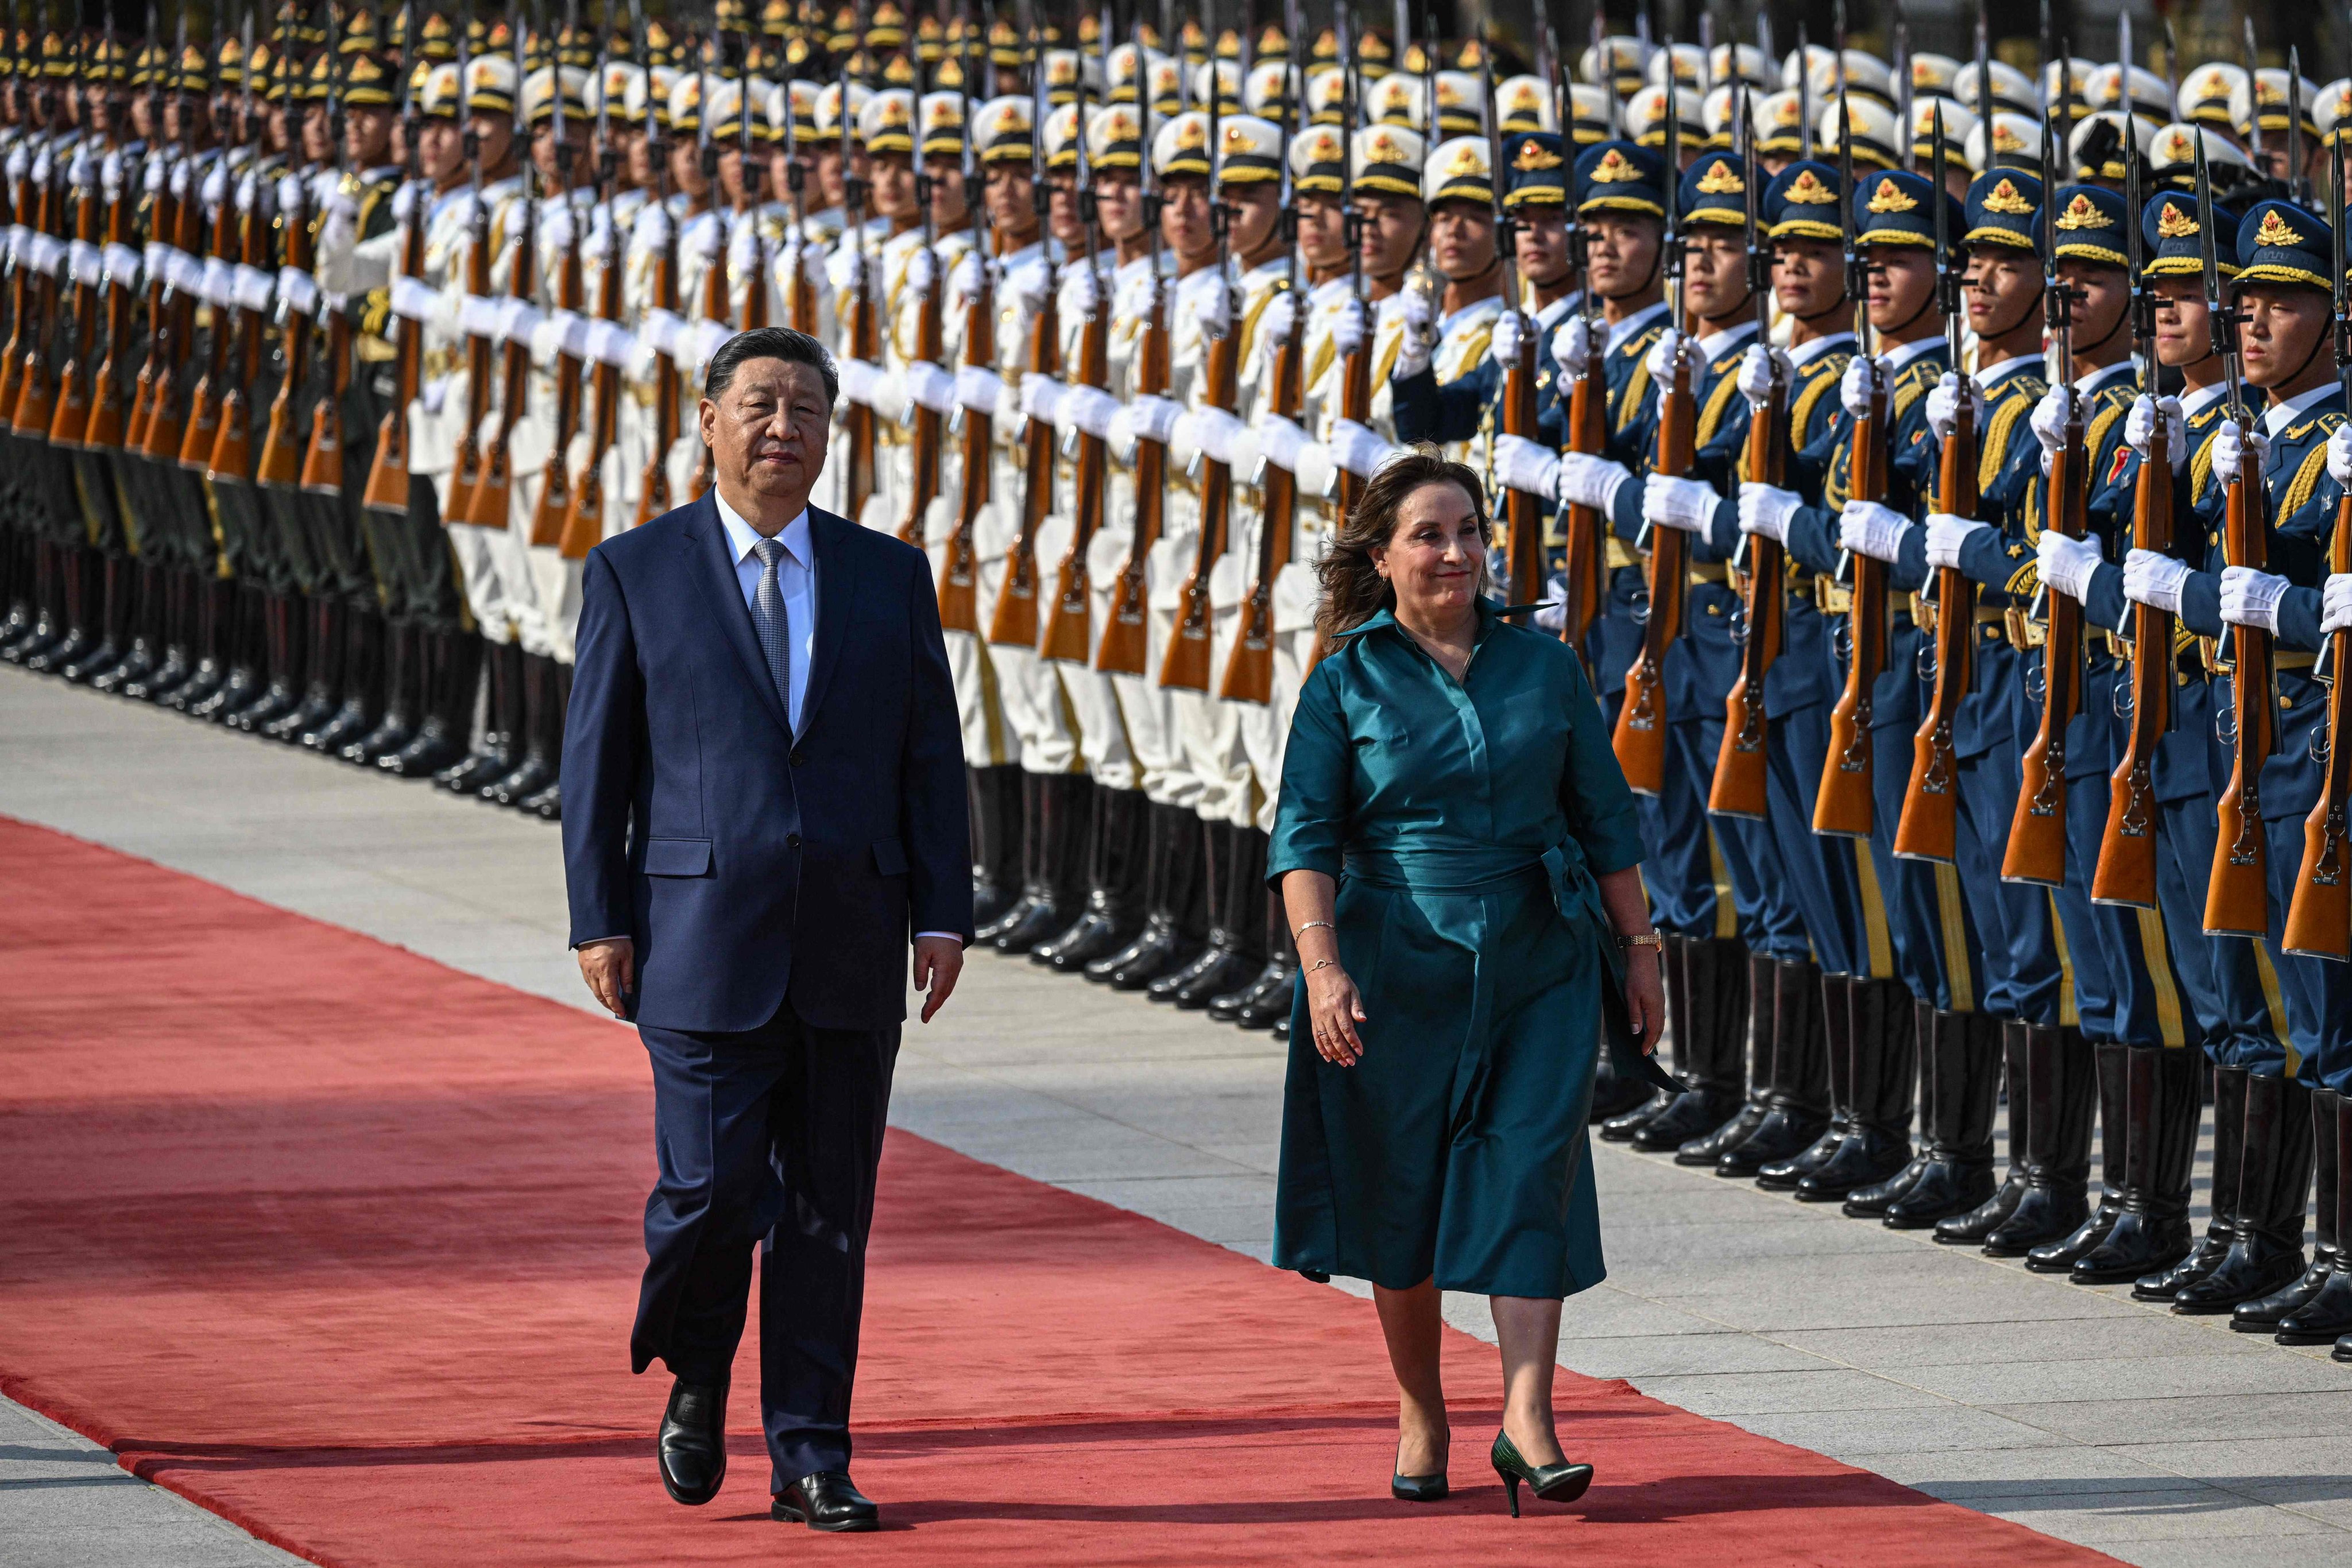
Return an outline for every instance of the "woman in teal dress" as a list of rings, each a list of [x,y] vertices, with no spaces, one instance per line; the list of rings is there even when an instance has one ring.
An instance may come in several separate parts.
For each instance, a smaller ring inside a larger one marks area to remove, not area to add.
[[[1486,597],[1488,528],[1477,477],[1424,450],[1395,459],[1373,479],[1323,562],[1323,628],[1334,647],[1305,683],[1287,744],[1268,870],[1295,931],[1306,980],[1294,1010],[1277,1196],[1276,1263],[1320,1278],[1344,1274],[1370,1281],[1402,1397],[1395,1495],[1415,1501],[1444,1495],[1449,1441],[1439,1368],[1441,1291],[1489,1295],[1505,1370],[1503,1427],[1490,1455],[1517,1514],[1521,1480],[1553,1501],[1581,1496],[1591,1469],[1566,1462],[1554,1429],[1550,1396],[1562,1300],[1604,1277],[1585,1125],[1599,1051],[1609,1047],[1620,1071],[1671,1084],[1650,1060],[1664,1014],[1655,942],[1640,882],[1635,809],[1580,660],[1560,640],[1502,619]]]

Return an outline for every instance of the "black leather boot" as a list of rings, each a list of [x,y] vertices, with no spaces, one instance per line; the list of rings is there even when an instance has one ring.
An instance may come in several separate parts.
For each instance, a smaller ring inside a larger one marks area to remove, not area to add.
[[[90,684],[119,668],[128,649],[131,576],[129,558],[114,554],[95,554],[86,568],[94,582],[93,639],[79,656],[58,666],[56,673],[71,684]]]
[[[1719,1177],[1751,1179],[1765,1166],[1795,1156],[1819,1140],[1828,1126],[1827,1038],[1822,1017],[1822,993],[1817,972],[1809,960],[1776,960],[1771,1064],[1765,1115],[1749,1135],[1719,1155],[1714,1171]]]
[[[1270,1029],[1291,1014],[1299,983],[1299,963],[1285,905],[1278,894],[1269,894],[1266,936],[1268,964],[1257,981],[1245,990],[1228,1019],[1245,1030]],[[1218,1016],[1218,1004],[1212,1002],[1212,1017]]]
[[[2029,1046],[2032,1026],[2010,1019],[2000,1022],[2001,1047],[2001,1074],[2008,1128],[2007,1170],[2000,1185],[1987,1200],[1965,1213],[1948,1216],[1934,1226],[1934,1240],[1946,1245],[1979,1245],[2011,1215],[2025,1190],[2025,1165],[2031,1143],[2031,1097],[2027,1089]]]
[[[1085,895],[1087,862],[1094,780],[1084,773],[1030,776],[1036,781],[1040,810],[1034,823],[1038,832],[1034,898],[1026,902],[1020,917],[992,939],[992,946],[1005,954],[1024,954],[1067,925]]]
[[[520,700],[517,714],[516,738],[510,748],[515,765],[506,773],[479,789],[479,798],[502,806],[516,807],[543,789],[553,777],[557,759],[551,744],[560,737],[561,709],[556,698],[556,664],[550,654],[519,653]]]
[[[2074,1233],[2090,1215],[2087,1195],[2092,1127],[2098,1102],[2095,1048],[2074,1028],[2030,1027],[2023,1089],[2029,1103],[2026,1119],[2025,1188],[2009,1215],[1984,1238],[1983,1249],[1989,1256],[2015,1257]]]
[[[199,706],[213,698],[229,677],[238,596],[235,583],[200,571],[194,586],[194,664],[189,678],[164,699],[165,706],[192,716],[201,716]]]
[[[1693,1050],[1688,1041],[1690,1027],[1690,938],[1662,933],[1658,959],[1667,1016],[1661,1050],[1670,1049],[1676,1069],[1686,1075],[1695,1071]],[[1600,1122],[1599,1137],[1611,1142],[1629,1142],[1642,1127],[1669,1107],[1671,1101],[1660,1096]]]
[[[273,739],[295,745],[306,730],[315,730],[339,707],[344,646],[343,604],[331,596],[310,601],[291,601],[289,612],[308,624],[298,676],[299,700],[288,712],[260,727],[260,733]]]
[[[365,733],[345,743],[335,754],[343,761],[373,768],[385,757],[397,754],[413,740],[425,704],[426,637],[422,629],[413,623],[387,624],[383,643],[383,706],[377,720]]]
[[[2189,1180],[2201,1111],[2200,1082],[2202,1053],[2189,1048],[2126,1046],[2126,1159],[2122,1199],[2116,1220],[2104,1238],[2072,1266],[2071,1278],[2080,1284],[2121,1283],[2168,1270],[2191,1250],[2187,1215]],[[2221,1303],[2217,1311],[2244,1298],[2241,1294]]]
[[[1766,1165],[1757,1172],[1757,1185],[1768,1190],[1793,1190],[1802,1177],[1828,1162],[1852,1133],[1854,1074],[1853,985],[1851,977],[1822,972],[1820,977],[1820,1016],[1824,1046],[1829,1120],[1819,1138],[1792,1156]]]
[[[121,605],[111,612],[120,618],[114,634],[121,655],[109,666],[93,671],[88,678],[92,689],[110,694],[118,694],[128,682],[146,677],[154,668],[161,655],[160,614],[161,575],[150,562],[127,556],[109,561],[110,592],[114,591],[113,578],[120,576]]]
[[[995,940],[1028,918],[1046,893],[1042,867],[1045,851],[1044,823],[1045,776],[1024,771],[1020,778],[1014,837],[1019,848],[1018,886],[1013,897],[992,921],[979,924],[976,932],[976,943],[994,946]]]
[[[483,664],[488,646],[477,633],[460,628],[433,632],[423,639],[422,689],[425,694],[420,720],[410,738],[399,750],[379,757],[376,767],[398,778],[436,779],[466,757],[481,683]]]
[[[1706,1095],[1702,1082],[1703,1107],[1717,1117],[1674,1148],[1675,1165],[1713,1166],[1727,1151],[1741,1143],[1760,1124],[1768,1112],[1779,966],[1769,956],[1747,953],[1744,968],[1747,1006],[1742,1029],[1727,1040],[1713,1040],[1711,1024],[1705,1027],[1716,1056],[1715,1094]],[[1636,1148],[1653,1147],[1652,1134],[1662,1134],[1693,1092],[1687,1090],[1661,1117],[1659,1128],[1646,1128],[1634,1141]],[[1691,953],[1694,1020],[1706,1019],[1708,1011],[1699,994],[1702,959],[1696,941]],[[1736,974],[1725,974],[1718,961],[1712,977],[1717,984],[1738,985]]]
[[[1086,964],[1122,949],[1139,930],[1143,916],[1143,860],[1146,853],[1147,799],[1140,790],[1097,788],[1094,793],[1089,834],[1087,891],[1072,924],[1030,950],[1031,960],[1062,972],[1081,971]]]
[[[56,565],[53,622],[58,629],[54,637],[19,660],[25,668],[39,673],[58,674],[84,656],[97,641],[91,616],[89,551],[81,547],[54,546]]]
[[[190,716],[218,723],[252,703],[264,687],[260,664],[266,634],[262,626],[264,597],[257,587],[244,582],[224,581],[217,586],[226,591],[215,605],[219,636],[222,676],[204,696],[184,707]]]
[[[1147,873],[1150,907],[1143,928],[1125,948],[1085,967],[1087,977],[1122,991],[1135,991],[1192,962],[1208,926],[1204,833],[1197,816],[1183,807],[1154,803],[1147,807]]]
[[[2326,1198],[2334,1197],[2333,1241],[2336,1249],[2336,1267],[2315,1296],[2280,1319],[2276,1342],[2287,1344],[2320,1343],[2352,1333],[2352,1261],[2344,1250],[2352,1235],[2352,1100],[2331,1092],[2327,1097],[2334,1124],[2333,1134],[2321,1154],[2333,1153],[2335,1174],[2332,1185],[2323,1185],[2321,1216],[2328,1213]]]
[[[2276,1074],[2254,1073],[2249,1075],[2237,1223],[2231,1250],[2211,1273],[2177,1292],[2172,1311],[2186,1315],[2212,1315],[2280,1289],[2304,1271],[2303,1230],[2313,1153],[2308,1090],[2295,1081]]]
[[[1853,1188],[1840,1207],[1845,1217],[1883,1220],[1893,1205],[1916,1186],[1931,1162],[1938,1077],[1937,1067],[1939,1051],[1959,1049],[1958,1037],[1937,1028],[1940,1015],[1929,1001],[1909,998],[1916,1071],[1916,1100],[1918,1136],[1916,1149],[1904,1165],[1885,1178]]]
[[[1935,1113],[1928,1162],[1911,1189],[1888,1206],[1883,1223],[1892,1229],[1925,1228],[1948,1217],[1968,1213],[1993,1195],[1993,1129],[2002,1058],[2001,1019],[1981,1013],[1938,1012],[1936,1019]]]
[[[973,893],[975,930],[990,927],[1020,896],[1021,839],[1020,834],[1020,768],[1013,765],[967,768],[967,792],[973,857]]]
[[[547,777],[539,789],[523,796],[514,803],[518,810],[547,821],[560,821],[562,811],[561,760],[563,748],[563,730],[573,684],[573,666],[550,658],[548,678],[551,698],[542,720],[545,729],[542,747],[551,762]]]
[[[458,795],[477,796],[516,767],[524,706],[523,681],[525,660],[520,645],[510,643],[484,644],[482,658],[487,676],[481,731],[462,757],[434,774],[434,783]]]
[[[1220,962],[1205,967],[1175,988],[1170,998],[1182,1010],[1203,1010],[1218,997],[1238,989],[1255,977],[1266,960],[1263,948],[1264,892],[1268,835],[1251,826],[1232,829],[1226,874],[1221,885],[1222,923],[1231,941]]]
[[[155,567],[152,591],[155,604],[155,663],[146,673],[126,677],[118,693],[131,700],[161,703],[188,679],[194,669],[193,643],[195,632],[195,601],[199,587],[192,572],[178,567]]]
[[[2315,1186],[2314,1242],[2310,1264],[2294,1281],[2264,1296],[2239,1304],[2232,1312],[2231,1326],[2234,1332],[2278,1333],[2284,1321],[2319,1297],[2342,1266],[2337,1223],[2337,1095],[2325,1088],[2309,1091]],[[2343,1327],[2308,1334],[2305,1343],[2327,1343],[2352,1326],[2348,1322]]]
[[[1848,977],[1846,988],[1851,1076],[1848,1127],[1831,1155],[1797,1178],[1794,1196],[1805,1202],[1835,1201],[1887,1181],[1905,1168],[1912,1155],[1910,1130],[1915,1105],[1917,1050],[1914,1007],[1907,988],[1896,980]]]
[[[344,747],[370,734],[382,712],[383,700],[385,626],[383,616],[373,603],[359,602],[344,605],[340,688],[333,710],[298,736],[299,745],[331,757],[338,756]]]
[[[264,735],[271,723],[292,713],[300,705],[303,636],[292,597],[272,590],[264,593],[262,604],[263,650],[263,679],[259,694],[249,703],[227,715],[223,722],[228,727],[248,734]]]
[[[1152,1001],[1172,1001],[1176,989],[1208,967],[1219,962],[1231,952],[1232,935],[1223,928],[1223,894],[1230,873],[1232,826],[1210,821],[1192,816],[1192,834],[1198,841],[1198,941],[1189,960],[1165,971],[1140,988]]]
[[[2105,1239],[2121,1214],[2127,1155],[2127,1049],[2119,1042],[2101,1041],[2093,1047],[2093,1068],[2099,1128],[2102,1197],[2082,1223],[2063,1238],[2028,1249],[2024,1265],[2030,1272],[2069,1273],[2075,1263]]]
[[[2132,1286],[2133,1300],[2169,1302],[2182,1288],[2208,1275],[2227,1256],[2233,1239],[2239,1181],[2242,1173],[2245,1098],[2248,1070],[2242,1067],[2216,1064],[2210,1070],[2215,1127],[2207,1231],[2183,1258],[2165,1270],[2142,1276]]]

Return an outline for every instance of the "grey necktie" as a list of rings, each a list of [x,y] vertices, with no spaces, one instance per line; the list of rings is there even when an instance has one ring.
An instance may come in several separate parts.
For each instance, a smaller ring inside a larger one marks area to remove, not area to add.
[[[779,565],[786,553],[785,547],[776,538],[761,538],[751,547],[763,566],[751,607],[753,622],[769,669],[789,719],[791,713],[791,651],[789,619],[780,582]]]

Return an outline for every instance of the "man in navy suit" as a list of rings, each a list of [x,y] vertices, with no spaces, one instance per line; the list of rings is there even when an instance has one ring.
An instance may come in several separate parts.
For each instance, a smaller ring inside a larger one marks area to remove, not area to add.
[[[747,1311],[753,1248],[761,1247],[761,1400],[776,1517],[831,1531],[874,1530],[878,1511],[850,1482],[848,1423],[869,1228],[889,1084],[906,1009],[909,946],[927,1022],[952,992],[972,927],[967,804],[957,711],[928,561],[919,550],[807,504],[824,458],[836,374],[816,340],[787,329],[740,333],[713,356],[698,417],[718,476],[713,492],[595,549],[588,557],[561,779],[572,944],[599,1002],[638,1025],[654,1070],[659,1176],[646,1208],[646,1267],[631,1343],[635,1371],[660,1358],[676,1378],[656,1443],[662,1481],[678,1502],[708,1502],[725,1476],[725,1398]]]

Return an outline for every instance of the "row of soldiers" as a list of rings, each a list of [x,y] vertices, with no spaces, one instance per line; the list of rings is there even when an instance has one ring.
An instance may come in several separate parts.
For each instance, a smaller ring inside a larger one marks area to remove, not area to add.
[[[1597,1085],[1601,1134],[1874,1219],[2303,1341],[2352,1332],[2352,1001],[2344,883],[2346,766],[2324,647],[2352,634],[2351,455],[2336,141],[2352,85],[2215,62],[2179,78],[2045,47],[2039,75],[1978,58],[1594,37],[1572,63],[1547,34],[1526,70],[1498,49],[1353,26],[1087,16],[749,14],[723,0],[702,30],[281,9],[197,43],[13,32],[0,96],[6,175],[6,612],[0,657],[552,817],[580,562],[597,541],[697,495],[709,459],[688,424],[702,363],[736,329],[786,324],[833,348],[843,390],[820,502],[932,553],[970,765],[981,938],[1004,953],[1255,1028],[1286,1029],[1297,967],[1263,872],[1292,701],[1318,653],[1317,559],[1364,482],[1399,445],[1435,442],[1491,477],[1496,591],[1587,658],[1642,807],[1681,1096]],[[2217,1118],[2211,1222],[2191,1235],[2189,1176],[2204,1099]],[[2011,1162],[1992,1156],[2004,1086]]]

